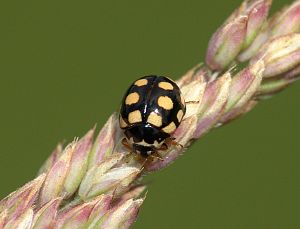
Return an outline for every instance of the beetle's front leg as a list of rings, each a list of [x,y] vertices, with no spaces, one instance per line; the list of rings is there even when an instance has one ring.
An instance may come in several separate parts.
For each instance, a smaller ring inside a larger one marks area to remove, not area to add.
[[[123,137],[122,141],[122,145],[127,149],[130,151],[132,151],[132,148],[125,137],[124,139]]]
[[[170,145],[178,147],[182,149],[185,147],[176,141],[174,140],[176,139],[171,137],[165,140],[167,141],[165,143],[168,145]]]

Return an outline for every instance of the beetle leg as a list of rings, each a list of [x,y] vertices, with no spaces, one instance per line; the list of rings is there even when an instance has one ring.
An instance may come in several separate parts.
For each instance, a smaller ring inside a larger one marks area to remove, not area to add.
[[[168,149],[168,145],[165,143],[163,143],[159,149],[156,150],[160,151],[164,151]]]
[[[126,138],[123,138],[122,141],[122,145],[127,149],[130,151],[132,150],[132,149],[128,142]]]
[[[156,155],[150,155],[151,158],[157,159],[161,161],[165,161],[164,160],[157,152]]]
[[[166,141],[168,145],[172,145],[178,147],[180,147],[182,149],[185,147],[176,141],[175,142],[175,138],[172,138],[172,137],[166,140]]]
[[[146,159],[142,162],[141,167],[140,171],[141,170],[142,172],[144,170],[146,165],[148,161],[148,158],[144,158]]]

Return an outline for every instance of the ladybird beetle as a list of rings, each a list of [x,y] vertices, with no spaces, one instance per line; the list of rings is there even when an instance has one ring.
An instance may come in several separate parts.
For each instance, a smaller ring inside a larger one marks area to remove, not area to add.
[[[186,112],[186,107],[184,99],[179,88],[175,82],[168,78],[163,76],[151,76],[153,75],[143,77],[135,81],[129,88],[124,96],[121,106],[119,120],[120,128],[124,131],[125,137],[122,142],[124,145],[135,153],[142,155],[143,157],[147,157],[155,153],[160,150],[166,150],[170,144],[179,144],[175,142],[171,135],[177,128],[180,124]]]

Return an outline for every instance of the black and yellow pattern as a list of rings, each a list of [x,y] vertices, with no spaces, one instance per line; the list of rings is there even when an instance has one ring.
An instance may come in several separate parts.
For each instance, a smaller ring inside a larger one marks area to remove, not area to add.
[[[143,155],[148,155],[157,150],[164,142],[176,129],[180,124],[186,110],[184,100],[178,87],[175,82],[166,77],[160,76],[146,76],[139,79],[132,84],[124,95],[120,112],[120,126],[124,131],[127,140],[133,151],[137,151]]]

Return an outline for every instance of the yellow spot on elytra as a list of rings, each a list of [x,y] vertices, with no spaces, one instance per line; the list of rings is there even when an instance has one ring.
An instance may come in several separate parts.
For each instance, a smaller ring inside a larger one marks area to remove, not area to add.
[[[176,130],[176,126],[174,122],[171,122],[171,123],[162,129],[165,133],[171,134],[172,133]]]
[[[136,92],[134,92],[130,94],[126,97],[125,104],[127,105],[131,105],[137,103],[139,100],[139,94]]]
[[[167,96],[160,96],[158,99],[158,105],[163,108],[167,110],[171,110],[173,107],[173,103],[171,99]]]
[[[119,119],[120,127],[123,128],[127,127],[127,124],[121,116],[120,117]]]
[[[143,86],[147,85],[148,84],[148,80],[146,79],[140,79],[138,80],[134,83],[135,85],[140,87]]]
[[[172,84],[168,82],[160,82],[158,85],[159,87],[165,90],[173,90],[174,88]]]
[[[137,123],[142,121],[142,116],[140,111],[139,110],[135,110],[135,111],[129,113],[128,118],[129,123],[134,124],[132,123]]]
[[[147,122],[157,127],[161,127],[162,125],[162,117],[154,112],[153,113],[152,111],[148,117]]]
[[[179,110],[177,114],[178,123],[179,121],[180,123],[183,117],[183,111],[181,110]]]

